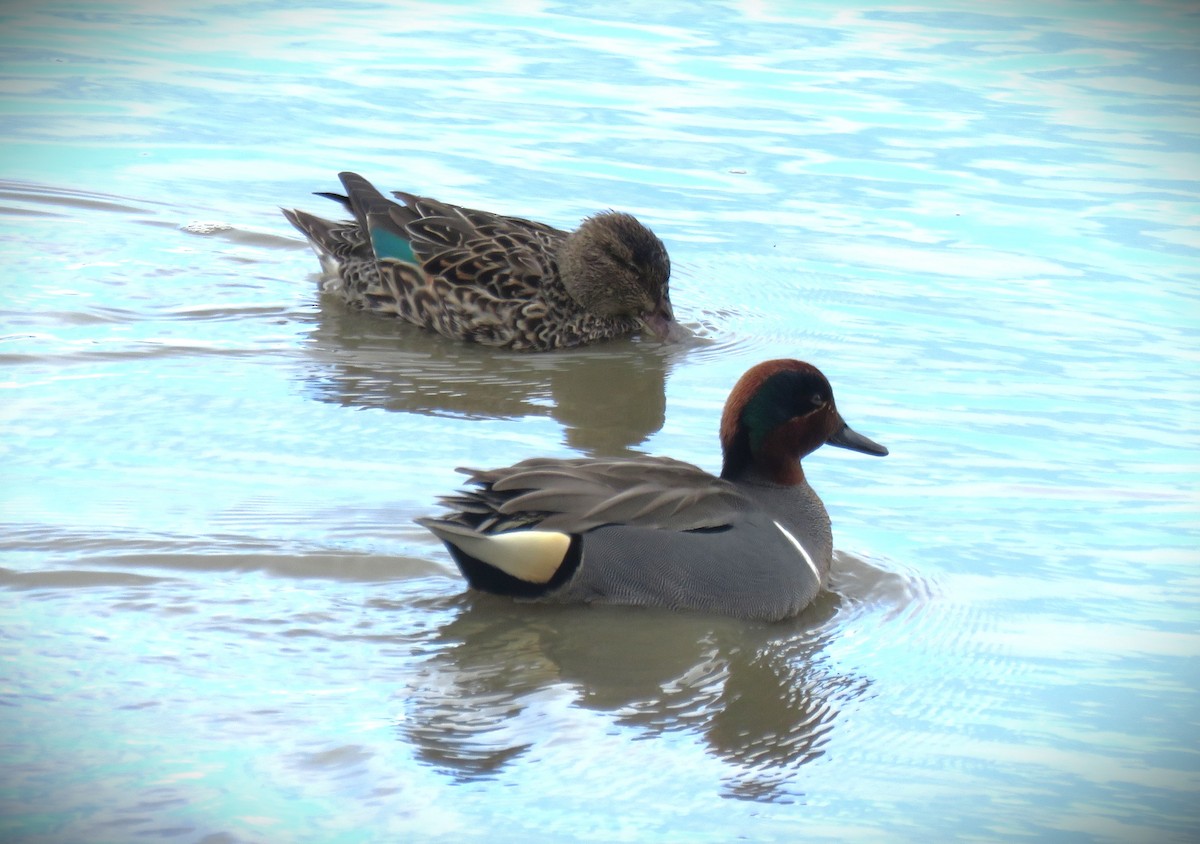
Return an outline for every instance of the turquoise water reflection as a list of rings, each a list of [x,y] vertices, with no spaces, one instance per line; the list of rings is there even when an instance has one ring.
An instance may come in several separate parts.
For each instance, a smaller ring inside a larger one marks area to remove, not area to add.
[[[626,9],[576,4],[339,4],[323,11],[275,3],[152,11],[132,3],[47,3],[1,10],[0,235],[8,278],[0,294],[0,515],[1,838],[27,841],[496,839],[690,840],[1190,840],[1198,824],[1197,455],[1200,451],[1197,261],[1200,256],[1200,41],[1189,5],[1012,4],[970,12],[936,3],[848,11],[839,4],[664,4]],[[715,423],[729,386],[753,362],[778,355],[807,357],[829,374],[847,418],[892,449],[884,462],[819,452],[805,466],[834,517],[839,577],[813,614],[770,628],[658,613],[536,612],[466,595],[441,547],[411,522],[460,481],[452,469],[542,454],[654,452],[716,467]],[[380,184],[566,225],[603,206],[636,212],[670,247],[677,312],[704,340],[674,353],[631,341],[564,357],[499,357],[340,311],[315,293],[315,260],[276,211],[336,187],[337,170],[354,168]]]

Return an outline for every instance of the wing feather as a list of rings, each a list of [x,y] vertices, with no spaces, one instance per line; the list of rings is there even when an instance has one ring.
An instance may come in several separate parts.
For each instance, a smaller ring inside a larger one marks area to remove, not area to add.
[[[477,487],[443,501],[460,512],[451,518],[477,529],[496,530],[498,526],[537,526],[541,529],[579,533],[607,524],[627,524],[682,531],[728,526],[749,504],[732,485],[692,465],[667,458],[648,458],[579,461],[542,458],[526,461],[501,470],[462,470]]]

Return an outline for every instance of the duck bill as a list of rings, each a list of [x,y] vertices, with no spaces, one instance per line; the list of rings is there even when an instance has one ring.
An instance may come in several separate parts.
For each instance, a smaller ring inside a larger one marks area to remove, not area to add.
[[[827,440],[828,444],[876,456],[886,456],[889,452],[887,448],[856,432],[843,421],[839,430]]]
[[[668,299],[665,298],[659,302],[654,311],[643,316],[641,320],[642,326],[659,340],[666,343],[678,342],[693,335],[691,331],[677,322],[674,317],[672,308]]]

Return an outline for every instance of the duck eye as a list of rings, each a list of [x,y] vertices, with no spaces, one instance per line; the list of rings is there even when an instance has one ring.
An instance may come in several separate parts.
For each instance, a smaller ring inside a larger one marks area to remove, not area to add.
[[[816,409],[826,404],[826,399],[819,393],[815,393],[811,396],[810,400],[812,404]]]

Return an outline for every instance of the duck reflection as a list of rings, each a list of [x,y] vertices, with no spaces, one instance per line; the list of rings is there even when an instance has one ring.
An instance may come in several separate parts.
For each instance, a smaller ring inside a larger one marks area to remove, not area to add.
[[[664,425],[665,381],[674,355],[684,354],[682,346],[662,346],[638,340],[619,340],[592,347],[545,354],[520,354],[449,341],[395,321],[354,311],[323,296],[316,324],[310,333],[308,350],[312,364],[307,380],[310,394],[319,400],[348,406],[482,418],[552,417],[564,427],[566,445],[588,456],[614,456],[630,453]]]
[[[684,730],[701,737],[713,756],[727,762],[726,796],[763,801],[791,801],[789,782],[800,766],[821,754],[841,701],[862,695],[868,684],[864,679],[838,675],[818,656],[833,629],[841,598],[827,592],[804,615],[790,623],[757,625],[709,615],[619,607],[562,607],[520,604],[492,596],[472,593],[463,596],[461,610],[435,636],[417,688],[406,691],[405,714],[396,727],[424,760],[464,781],[493,776],[547,737],[527,731],[534,719],[521,713],[544,705],[546,689],[569,684],[579,706],[610,714],[617,722],[653,736]]]

